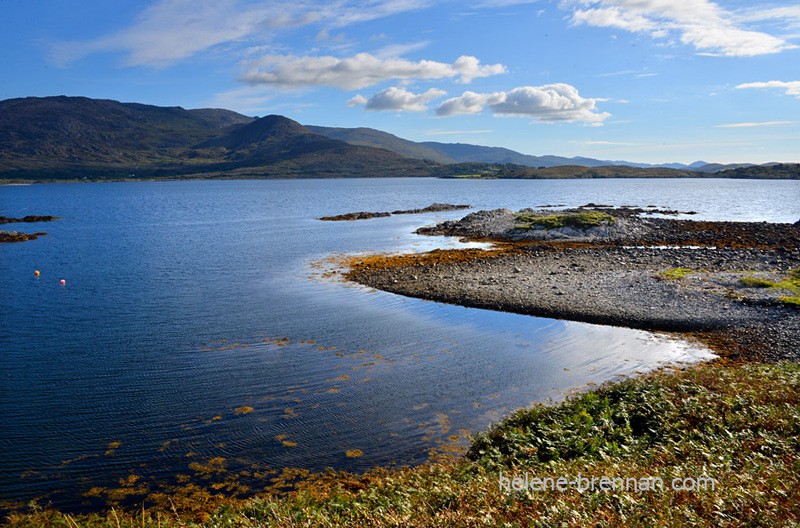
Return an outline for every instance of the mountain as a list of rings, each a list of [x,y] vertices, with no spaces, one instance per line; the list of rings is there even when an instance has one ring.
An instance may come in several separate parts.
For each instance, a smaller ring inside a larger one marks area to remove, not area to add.
[[[41,98],[33,97],[0,101],[0,180],[22,179],[40,181],[88,179],[97,180],[131,179],[270,178],[426,176],[525,178],[677,177],[708,175],[741,178],[799,178],[798,165],[769,164],[761,166],[708,164],[699,160],[691,165],[669,164],[671,168],[579,157],[529,156],[505,148],[431,142],[415,143],[381,131],[367,128],[308,127],[280,115],[256,118],[221,109],[186,110],[180,107],[164,107],[87,98],[58,96]]]
[[[407,157],[432,160],[441,163],[469,163],[473,162],[511,164],[530,167],[543,168],[568,165],[579,165],[589,167],[612,166],[625,166],[645,168],[665,168],[703,170],[698,168],[707,164],[701,161],[688,165],[677,163],[661,164],[657,165],[616,160],[602,160],[585,157],[564,157],[551,155],[537,156],[523,154],[506,148],[457,143],[423,142],[413,142],[382,131],[368,128],[336,128],[306,125],[313,132],[344,141],[352,144],[387,149]]]
[[[313,133],[298,123],[281,116],[269,116],[259,119],[220,109],[185,110],[179,107],[162,107],[105,100],[60,96],[0,101],[0,178],[55,179],[100,179],[178,177],[273,177],[428,176],[434,163],[404,157],[388,150],[353,145]]]
[[[214,136],[227,127],[251,122],[253,118],[224,110],[187,110],[177,107],[160,107],[129,103],[125,104],[114,101],[61,96],[57,97],[16,99],[0,101],[0,161],[26,162],[34,159],[42,163],[66,163],[90,160],[103,163],[142,162],[153,156],[175,155],[179,151]]]
[[[428,147],[424,144],[403,139],[389,133],[369,128],[337,128],[306,125],[308,129],[315,133],[346,142],[354,145],[367,146],[389,150],[406,157],[431,160],[441,163],[453,163],[457,161],[438,149]]]

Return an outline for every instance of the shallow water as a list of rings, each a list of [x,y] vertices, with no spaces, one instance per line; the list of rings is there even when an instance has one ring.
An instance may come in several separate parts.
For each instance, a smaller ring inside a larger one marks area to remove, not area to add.
[[[56,222],[12,225],[14,230],[50,233],[37,240],[0,246],[0,417],[0,501],[43,497],[66,509],[83,509],[83,493],[95,486],[113,486],[132,473],[151,483],[196,473],[190,464],[221,457],[228,471],[296,467],[318,470],[331,467],[357,471],[388,463],[413,464],[426,460],[430,449],[444,442],[466,443],[466,437],[518,407],[563,396],[565,392],[671,362],[703,359],[709,354],[677,340],[645,332],[486,311],[405,298],[325,278],[317,265],[335,254],[371,251],[416,251],[459,244],[453,240],[412,235],[417,226],[465,215],[464,211],[383,218],[351,222],[319,222],[316,217],[361,210],[378,211],[423,207],[433,202],[468,203],[478,208],[523,207],[549,204],[580,205],[588,202],[695,210],[710,219],[792,221],[800,217],[800,199],[775,208],[773,196],[800,196],[798,182],[713,180],[470,181],[417,179],[369,179],[67,184],[0,187],[0,215],[46,214],[64,217]]]

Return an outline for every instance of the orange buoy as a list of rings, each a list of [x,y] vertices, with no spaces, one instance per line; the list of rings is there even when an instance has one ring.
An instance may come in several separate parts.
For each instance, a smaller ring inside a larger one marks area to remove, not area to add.
[[[34,271],[36,272],[34,272],[36,276],[39,276],[40,274],[41,273],[37,270]]]
[[[65,285],[65,280],[63,279],[59,282],[63,285]]]

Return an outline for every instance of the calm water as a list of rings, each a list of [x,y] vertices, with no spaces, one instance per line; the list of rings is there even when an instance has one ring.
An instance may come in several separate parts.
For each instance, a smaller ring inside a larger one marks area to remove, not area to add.
[[[422,250],[457,242],[411,235],[415,227],[465,214],[461,212],[401,216],[345,223],[319,222],[316,217],[360,210],[378,211],[422,207],[434,202],[467,203],[479,208],[522,207],[550,204],[580,205],[588,202],[698,210],[702,219],[796,221],[800,215],[800,182],[704,180],[470,181],[421,179],[368,179],[75,184],[0,187],[0,215],[50,214],[64,219],[49,223],[8,225],[7,229],[50,234],[37,240],[0,247],[0,501],[41,497],[69,510],[87,507],[81,494],[95,486],[114,486],[133,473],[153,487],[182,473],[194,478],[192,464],[216,459],[230,473],[292,467],[321,470],[329,466],[356,471],[386,463],[413,464],[427,460],[429,450],[446,441],[460,443],[509,411],[533,402],[563,397],[564,392],[670,362],[708,358],[708,353],[674,340],[644,332],[471,309],[410,299],[323,278],[315,263],[337,253]],[[254,477],[241,477],[256,490],[266,483]],[[776,206],[775,195],[788,198]]]

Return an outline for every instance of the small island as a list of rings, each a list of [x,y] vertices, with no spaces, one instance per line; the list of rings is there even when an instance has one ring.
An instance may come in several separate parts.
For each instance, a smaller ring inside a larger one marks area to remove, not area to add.
[[[326,221],[347,221],[376,218],[379,217],[388,217],[393,215],[414,214],[468,209],[472,207],[468,205],[458,205],[434,203],[424,208],[420,208],[405,210],[397,210],[390,212],[358,212],[348,213],[332,216],[327,216],[319,218],[319,220]]]
[[[23,232],[0,230],[0,243],[17,242],[37,239],[38,237],[48,235],[44,232],[40,232],[31,234]],[[61,219],[61,217],[37,215],[30,215],[20,218],[0,216],[0,224],[17,223],[27,223],[51,221]]]

